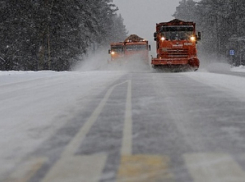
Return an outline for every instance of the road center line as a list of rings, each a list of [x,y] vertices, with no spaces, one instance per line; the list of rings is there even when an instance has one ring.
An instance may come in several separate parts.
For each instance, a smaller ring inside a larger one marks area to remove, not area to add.
[[[125,116],[123,132],[123,138],[122,142],[121,155],[131,155],[132,153],[132,87],[131,80],[128,81],[127,97],[125,111]]]
[[[63,153],[61,157],[70,156],[74,154],[79,146],[86,136],[87,134],[88,133],[102,111],[113,90],[118,86],[123,84],[127,82],[131,83],[130,81],[126,81],[115,85],[110,88],[100,103],[89,118],[84,125],[72,140],[68,145]],[[129,84],[130,86],[132,85],[130,84]],[[129,106],[131,107],[131,105]],[[131,112],[131,108],[130,109]]]
[[[107,92],[105,96],[89,118],[84,125],[72,140],[68,145],[64,151],[61,156],[61,158],[68,156],[70,156],[74,154],[79,146],[80,146],[81,142],[83,141],[87,134],[88,133],[102,111],[102,110],[106,103],[114,88],[115,87],[111,87]]]
[[[75,182],[87,182],[89,178],[90,182],[95,182],[99,181],[99,178],[105,164],[107,158],[106,154],[99,154],[83,156],[74,156],[77,149],[85,138],[87,134],[98,118],[101,113],[111,94],[116,87],[120,85],[124,84],[128,82],[129,84],[128,90],[131,89],[131,81],[127,81],[120,83],[113,86],[108,90],[104,97],[99,104],[90,117],[79,131],[66,147],[61,155],[61,157],[50,170],[42,181],[43,182],[50,182],[48,181],[57,182],[65,182],[71,179]],[[126,107],[128,111],[128,108],[131,112],[131,94],[126,97],[130,97],[130,101],[129,108]],[[131,117],[131,114],[126,114],[126,117]],[[128,146],[124,148],[129,148]]]

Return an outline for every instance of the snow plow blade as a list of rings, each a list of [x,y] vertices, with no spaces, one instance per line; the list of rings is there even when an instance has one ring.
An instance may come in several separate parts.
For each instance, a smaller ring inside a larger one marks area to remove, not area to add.
[[[153,68],[156,69],[169,69],[187,70],[194,70],[194,71],[198,70],[199,66],[199,60],[197,58],[187,59],[168,59],[154,58],[153,60],[152,58],[152,63],[151,63]]]

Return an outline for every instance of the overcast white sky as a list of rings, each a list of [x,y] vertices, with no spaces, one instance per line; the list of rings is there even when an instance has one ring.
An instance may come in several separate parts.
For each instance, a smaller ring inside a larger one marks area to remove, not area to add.
[[[153,42],[153,34],[155,31],[155,27],[156,23],[168,21],[172,20],[174,17],[172,16],[174,13],[178,5],[180,0],[113,0],[113,3],[118,6],[119,10],[118,13],[120,13],[124,19],[124,23],[126,27],[129,32],[129,34],[136,34],[150,41],[151,42]]]

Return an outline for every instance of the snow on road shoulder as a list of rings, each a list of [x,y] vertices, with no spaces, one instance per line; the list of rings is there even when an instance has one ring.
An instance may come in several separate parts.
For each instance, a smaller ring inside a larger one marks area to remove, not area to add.
[[[234,72],[245,72],[245,66],[242,65],[234,67],[235,66],[232,66],[228,63],[222,62],[224,63],[220,62],[214,62],[209,64],[205,67],[198,70],[204,71],[207,70],[205,71],[214,72],[231,72],[229,71]]]
[[[25,81],[33,80],[41,78],[45,78],[59,75],[60,74],[64,74],[64,72],[46,71],[0,71],[0,86],[6,84],[10,84]]]
[[[241,77],[229,75],[220,74],[205,72],[195,72],[191,73],[182,73],[193,79],[203,84],[205,84],[216,88],[222,91],[225,91],[240,99],[245,101],[245,94],[244,89],[245,91],[245,77]]]
[[[245,72],[245,66],[242,65],[237,67],[233,67],[232,66],[231,71],[238,72]]]
[[[0,72],[0,99],[1,103],[0,108],[0,143],[1,147],[0,154],[0,163],[5,164],[0,166],[0,182],[2,176],[27,154],[35,150],[41,143],[49,138],[58,129],[71,119],[72,115],[84,107],[86,107],[86,102],[89,102],[89,98],[99,93],[109,85],[124,74],[120,72],[85,72],[49,72],[44,71],[36,72],[14,72]]]

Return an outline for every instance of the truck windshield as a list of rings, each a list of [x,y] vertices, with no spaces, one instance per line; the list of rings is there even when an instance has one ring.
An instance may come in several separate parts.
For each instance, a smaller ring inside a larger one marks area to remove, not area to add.
[[[194,27],[192,26],[162,26],[160,30],[160,32],[166,39],[167,40],[189,40],[190,38],[194,33]]]
[[[123,46],[111,46],[111,49],[112,51],[120,53],[123,52]]]
[[[126,45],[126,50],[129,51],[134,51],[143,50],[147,50],[147,45]]]

